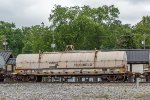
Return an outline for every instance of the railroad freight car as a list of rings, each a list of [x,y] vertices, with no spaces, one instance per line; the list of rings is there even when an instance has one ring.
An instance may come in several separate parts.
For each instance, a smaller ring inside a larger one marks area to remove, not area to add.
[[[21,54],[17,56],[16,60],[16,64],[15,77],[17,81],[40,81],[61,82],[104,82],[104,81],[108,82],[121,81],[125,81],[128,79],[129,75],[127,69],[127,56],[125,51],[111,51],[107,52],[95,51],[70,51],[66,52],[50,52],[39,54]]]

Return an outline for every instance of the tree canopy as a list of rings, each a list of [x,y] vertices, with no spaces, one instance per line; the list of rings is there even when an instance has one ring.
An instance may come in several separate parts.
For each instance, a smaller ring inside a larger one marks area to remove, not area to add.
[[[44,24],[40,25],[36,25],[29,27],[16,28],[15,23],[11,23],[2,21],[0,21],[0,50],[4,50],[4,42],[8,42],[7,49],[8,50],[12,50],[15,56],[16,55],[20,53],[37,53],[40,51],[44,52],[49,51],[64,51],[67,44],[68,45],[74,45],[75,49],[78,50],[92,50],[96,48],[97,49],[130,49],[143,48],[143,45],[141,43],[145,38],[145,42],[146,48],[150,48],[150,43],[149,45],[150,39],[149,40],[150,28],[150,16],[143,16],[142,20],[136,24],[137,25],[132,26],[129,24],[122,24],[121,20],[119,20],[119,15],[120,13],[118,8],[113,5],[109,6],[106,5],[95,8],[93,8],[89,6],[85,6],[79,7],[80,6],[67,7],[63,7],[59,5],[55,5],[50,14],[49,17],[50,26],[45,26]],[[57,46],[53,49],[50,45],[55,43],[56,45]]]

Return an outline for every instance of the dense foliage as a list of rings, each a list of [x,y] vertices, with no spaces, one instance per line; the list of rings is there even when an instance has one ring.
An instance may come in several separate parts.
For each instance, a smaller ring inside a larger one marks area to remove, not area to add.
[[[145,44],[146,48],[150,48],[150,43],[149,45],[150,39],[149,40],[150,28],[150,16],[143,16],[142,20],[134,26],[132,26],[128,24],[122,24],[118,17],[120,13],[118,9],[114,6],[106,6],[106,5],[96,8],[92,8],[89,6],[85,6],[81,7],[77,6],[71,7],[63,7],[59,5],[55,5],[54,9],[52,10],[50,15],[49,18],[50,26],[45,26],[44,24],[40,25],[37,25],[29,27],[16,28],[15,24],[2,21],[0,21],[0,49],[4,51],[4,47],[3,43],[7,41],[8,42],[7,49],[8,50],[12,50],[15,55],[22,53],[30,52],[31,53],[36,53],[40,51],[53,51],[53,47],[52,49],[51,46],[52,43],[55,42],[56,46],[54,49],[56,51],[64,51],[67,44],[68,45],[74,45],[75,49],[78,50],[92,50],[96,48],[97,49],[130,49],[143,48],[143,45],[141,43],[145,38]]]

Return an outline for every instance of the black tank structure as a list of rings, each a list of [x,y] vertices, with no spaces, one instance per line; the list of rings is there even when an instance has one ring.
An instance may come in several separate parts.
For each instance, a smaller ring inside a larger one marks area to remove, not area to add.
[[[135,64],[148,64],[149,66],[149,57],[150,49],[136,49],[134,50],[126,50],[127,56],[127,61],[130,66],[130,70],[132,73],[132,65]]]

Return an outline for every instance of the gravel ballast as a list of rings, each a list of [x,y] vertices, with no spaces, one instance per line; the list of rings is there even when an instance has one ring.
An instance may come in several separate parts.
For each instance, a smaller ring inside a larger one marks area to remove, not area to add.
[[[140,86],[136,88],[136,84],[119,83],[115,84],[116,83],[98,84],[89,84],[81,83],[83,84],[72,83],[74,84],[68,83],[62,83],[64,84],[58,83],[16,83],[12,84],[0,84],[0,100],[150,100],[150,83],[140,84]]]

